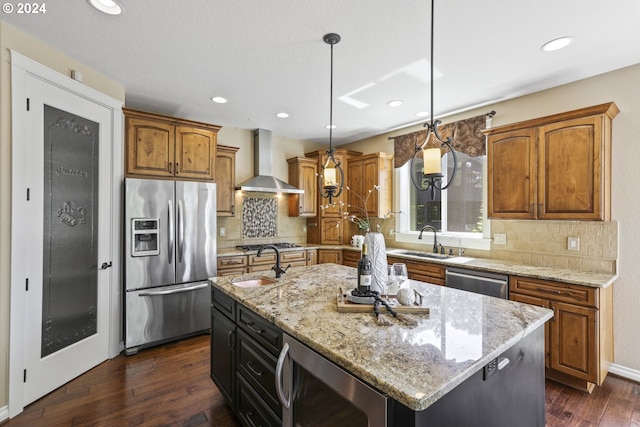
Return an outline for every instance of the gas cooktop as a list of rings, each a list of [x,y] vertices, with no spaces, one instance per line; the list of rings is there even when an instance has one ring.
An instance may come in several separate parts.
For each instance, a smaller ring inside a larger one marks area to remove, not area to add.
[[[238,249],[248,251],[259,250],[261,247],[267,245],[265,244],[256,244],[254,245],[239,245],[235,247]],[[295,248],[299,247],[297,244],[293,243],[274,243],[269,245],[275,245],[278,249]]]

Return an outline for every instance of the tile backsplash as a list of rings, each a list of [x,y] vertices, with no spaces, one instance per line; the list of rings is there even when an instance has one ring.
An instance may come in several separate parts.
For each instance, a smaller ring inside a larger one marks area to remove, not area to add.
[[[491,232],[493,239],[491,246],[491,257],[530,265],[554,267],[615,274],[617,267],[616,262],[618,254],[618,222],[560,221],[491,220]],[[568,237],[577,237],[579,241],[579,251],[568,250]],[[500,245],[495,243],[495,234],[506,234],[506,244]]]
[[[276,243],[286,242],[300,244],[306,244],[306,218],[288,217],[288,195],[281,195],[269,193],[247,192],[236,191],[235,198],[235,205],[243,209],[236,209],[235,217],[218,217],[218,235],[217,240],[219,249],[232,248],[238,245]],[[225,236],[220,236],[220,228],[225,228]]]

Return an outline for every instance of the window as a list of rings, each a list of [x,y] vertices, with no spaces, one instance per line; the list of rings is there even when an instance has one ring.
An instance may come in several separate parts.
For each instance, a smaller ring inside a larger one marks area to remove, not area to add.
[[[395,171],[396,208],[406,214],[396,216],[396,240],[409,243],[418,243],[417,234],[426,225],[430,225],[438,230],[438,242],[450,247],[454,246],[471,247],[478,249],[488,249],[489,239],[482,239],[489,236],[488,224],[485,211],[486,199],[485,181],[486,177],[486,156],[471,157],[461,152],[456,152],[458,167],[454,180],[445,191],[435,191],[432,199],[430,190],[418,192],[412,184],[410,177],[410,161]],[[451,176],[453,166],[452,157],[448,152],[443,158],[443,171],[447,170],[447,178]],[[432,240],[425,236],[422,242],[427,246]],[[417,175],[418,182],[422,177]]]
[[[483,168],[486,163],[486,156],[471,157],[459,151],[456,155],[458,159],[458,169],[452,183],[448,187],[446,191],[435,191],[432,198],[431,190],[419,191],[411,184],[410,189],[410,206],[405,211],[410,213],[410,231],[418,231],[426,225],[430,225],[442,232],[463,233],[482,233],[483,225]],[[447,177],[450,177],[453,170],[452,157],[448,152],[443,158],[443,170],[447,170]],[[416,182],[420,182],[421,177],[417,175]]]

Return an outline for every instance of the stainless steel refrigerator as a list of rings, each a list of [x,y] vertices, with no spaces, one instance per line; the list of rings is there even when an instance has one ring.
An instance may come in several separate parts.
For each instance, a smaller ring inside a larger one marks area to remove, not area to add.
[[[201,332],[210,328],[210,288],[207,279],[216,275],[216,186],[211,183],[126,178],[125,183],[125,249],[124,272],[125,302],[124,307],[125,351],[128,355],[136,353],[140,348],[158,344]]]

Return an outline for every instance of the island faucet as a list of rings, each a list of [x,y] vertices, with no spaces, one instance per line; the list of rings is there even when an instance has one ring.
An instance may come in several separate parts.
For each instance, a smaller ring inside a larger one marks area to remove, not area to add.
[[[278,248],[274,245],[265,245],[260,247],[257,253],[257,257],[260,257],[264,249],[273,249],[276,254],[276,264],[270,269],[274,270],[276,278],[280,278],[282,274],[286,272],[287,269],[291,266],[290,264],[285,268],[283,269],[280,264],[280,253]]]
[[[422,235],[425,230],[429,230],[433,231],[434,235],[433,252],[434,253],[438,253],[437,231],[434,227],[430,225],[425,225],[420,231],[420,233],[418,239],[422,241]]]

